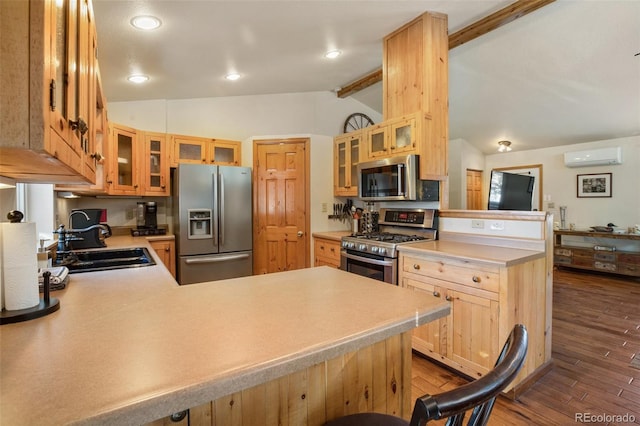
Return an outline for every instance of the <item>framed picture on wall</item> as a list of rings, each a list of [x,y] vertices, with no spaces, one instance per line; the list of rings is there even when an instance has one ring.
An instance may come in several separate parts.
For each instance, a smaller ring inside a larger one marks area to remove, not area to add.
[[[612,173],[603,173],[599,174],[585,174],[577,175],[577,198],[597,198],[612,197]]]

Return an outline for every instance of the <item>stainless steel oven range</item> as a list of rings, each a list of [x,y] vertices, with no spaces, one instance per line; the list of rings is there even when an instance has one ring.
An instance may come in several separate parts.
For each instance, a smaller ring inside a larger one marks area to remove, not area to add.
[[[352,234],[341,239],[341,269],[391,284],[398,285],[398,260],[397,247],[402,244],[406,244],[418,241],[435,240],[437,236],[437,210],[431,209],[381,209],[379,217],[379,232]]]

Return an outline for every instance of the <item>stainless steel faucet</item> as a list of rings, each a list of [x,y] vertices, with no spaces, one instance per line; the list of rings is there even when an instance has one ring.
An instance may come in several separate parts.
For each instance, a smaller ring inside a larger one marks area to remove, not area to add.
[[[86,212],[85,212],[81,210],[74,210],[69,214],[68,221],[69,227],[71,227],[71,218],[74,214],[79,213],[80,213],[84,215],[87,221],[91,220],[90,219]]]

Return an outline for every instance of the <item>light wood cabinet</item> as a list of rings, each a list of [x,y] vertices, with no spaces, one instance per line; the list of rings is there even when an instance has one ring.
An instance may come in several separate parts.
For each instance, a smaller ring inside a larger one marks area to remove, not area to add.
[[[491,370],[510,331],[516,323],[524,323],[529,332],[529,352],[523,370],[507,390],[516,388],[545,363],[545,339],[546,333],[545,324],[547,297],[544,288],[546,265],[545,257],[521,262],[509,266],[424,252],[401,252],[399,258],[399,280],[401,286],[430,294],[437,298],[451,302],[451,315],[436,322],[419,327],[413,331],[412,343],[414,349],[472,377],[479,377]],[[491,247],[486,247],[484,251],[490,251]]]
[[[3,159],[0,169],[0,174],[26,182],[74,183],[94,183],[96,178],[96,155],[94,133],[93,103],[96,99],[95,86],[97,42],[91,2],[87,0],[0,1],[0,15],[3,19],[0,35],[0,80],[2,84],[0,95],[0,106],[4,112],[0,118],[0,155]]]
[[[139,144],[137,130],[132,128],[116,124],[111,124],[111,136],[110,140],[109,153],[107,157],[107,168],[106,179],[107,193],[110,195],[142,195],[142,186],[140,182],[141,150]]]
[[[415,114],[415,126],[421,127],[415,130],[415,142],[409,134],[408,129],[388,128],[389,151],[381,152],[376,149],[368,152],[369,158],[380,156],[392,156],[403,152],[420,154],[420,179],[446,180],[448,167],[448,24],[446,15],[428,12],[424,14],[385,37],[383,43],[383,108],[384,126],[392,120]],[[390,150],[393,145],[396,139],[395,150]]]
[[[172,155],[171,160],[171,166],[174,167],[181,163],[230,165],[239,166],[241,163],[241,142],[237,141],[178,135],[170,135],[170,142]]]
[[[366,128],[365,132],[366,148],[366,159],[371,160],[398,155],[419,154],[417,143],[421,136],[420,113],[414,113],[380,123],[376,125]]]
[[[169,196],[170,192],[169,175],[170,171],[167,139],[164,133],[142,132],[142,137],[144,141],[143,146],[143,153],[142,157],[144,162],[143,173],[143,194],[149,196]]]
[[[563,230],[554,232],[554,265],[586,270],[640,277],[640,234],[619,234],[600,232]]]
[[[176,265],[175,240],[156,240],[149,241],[151,246],[161,259],[166,268],[167,268],[173,277],[175,278],[176,274]]]
[[[357,164],[362,160],[361,151],[363,143],[363,130],[353,132],[338,136],[334,138],[334,196],[358,196],[358,185]]]
[[[314,237],[314,266],[323,266],[325,265],[340,268],[340,253],[341,245],[340,241],[336,240]]]

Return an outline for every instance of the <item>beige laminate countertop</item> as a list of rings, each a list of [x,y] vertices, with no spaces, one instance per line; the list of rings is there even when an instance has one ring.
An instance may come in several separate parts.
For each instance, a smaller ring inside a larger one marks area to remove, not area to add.
[[[322,238],[330,240],[339,241],[340,241],[343,236],[347,236],[351,235],[351,231],[326,231],[322,232],[315,232],[311,235],[315,238]]]
[[[448,314],[450,305],[431,297],[331,268],[323,267],[183,286],[179,286],[157,258],[157,266],[72,275],[68,287],[51,295],[60,299],[60,310],[42,318],[0,326],[0,425],[84,424],[141,424],[275,378],[373,343]],[[119,237],[106,240],[110,248],[148,244],[144,238]]]
[[[543,251],[528,250],[502,247],[479,244],[474,244],[442,240],[435,241],[408,243],[402,244],[397,247],[399,251],[406,254],[432,254],[451,258],[464,261],[481,262],[503,266],[509,266],[537,259],[546,256]]]

